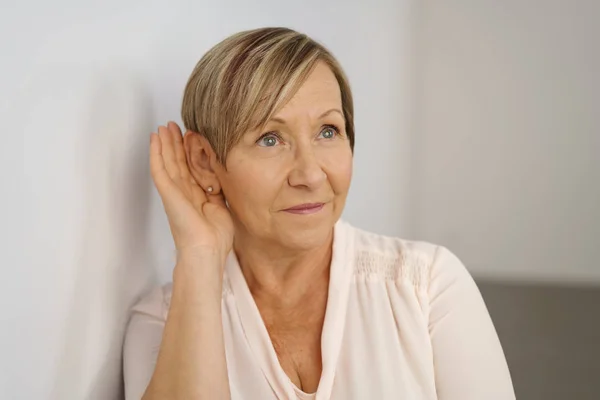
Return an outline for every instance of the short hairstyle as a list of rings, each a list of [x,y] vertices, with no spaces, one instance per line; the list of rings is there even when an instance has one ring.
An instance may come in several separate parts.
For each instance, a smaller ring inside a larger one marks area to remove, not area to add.
[[[334,74],[340,87],[346,133],[353,151],[354,145],[354,130],[352,93],[346,76],[339,63],[325,47],[306,35],[284,27],[267,27],[240,32],[228,37],[210,49],[196,65],[185,87],[182,104],[182,120],[186,129],[204,135],[214,150],[220,163],[224,164],[229,151],[240,139],[244,133],[264,126],[294,95],[319,61],[325,62]]]

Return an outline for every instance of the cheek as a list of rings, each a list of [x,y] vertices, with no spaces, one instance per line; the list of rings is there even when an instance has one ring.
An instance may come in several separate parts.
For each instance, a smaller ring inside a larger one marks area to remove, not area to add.
[[[250,159],[240,160],[234,163],[228,164],[228,170],[222,182],[223,188],[231,208],[239,213],[247,213],[249,209],[254,215],[259,210],[269,210],[273,204],[280,189],[282,179],[280,169],[273,165],[273,160],[255,159]]]
[[[345,195],[349,189],[352,176],[353,164],[353,158],[352,153],[349,149],[340,149],[334,152],[330,152],[325,159],[325,166],[328,178],[333,189],[336,194],[341,194]]]

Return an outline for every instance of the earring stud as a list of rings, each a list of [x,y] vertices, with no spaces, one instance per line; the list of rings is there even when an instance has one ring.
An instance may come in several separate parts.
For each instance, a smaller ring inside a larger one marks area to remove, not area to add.
[[[213,191],[213,187],[211,186],[210,185],[207,189],[208,194],[209,193],[212,193]]]

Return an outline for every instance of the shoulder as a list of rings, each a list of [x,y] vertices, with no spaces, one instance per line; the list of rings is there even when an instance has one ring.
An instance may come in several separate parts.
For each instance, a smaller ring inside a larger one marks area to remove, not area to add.
[[[399,283],[410,283],[419,288],[426,289],[441,280],[451,280],[455,278],[470,279],[470,275],[462,262],[454,253],[444,246],[425,241],[411,240],[390,236],[375,233],[346,224],[347,229],[351,230],[354,244],[355,263],[354,267],[355,275],[362,276],[378,277],[389,280],[393,280]]]
[[[143,293],[134,305],[131,310],[133,314],[141,314],[158,319],[166,320],[172,293],[172,282],[170,282],[159,286],[155,286]]]

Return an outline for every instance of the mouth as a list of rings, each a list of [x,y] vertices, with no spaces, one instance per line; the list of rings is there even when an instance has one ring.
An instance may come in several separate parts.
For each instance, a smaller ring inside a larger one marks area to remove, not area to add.
[[[304,204],[297,205],[286,209],[282,210],[289,213],[298,214],[313,214],[318,212],[324,207],[325,203],[306,203]]]

